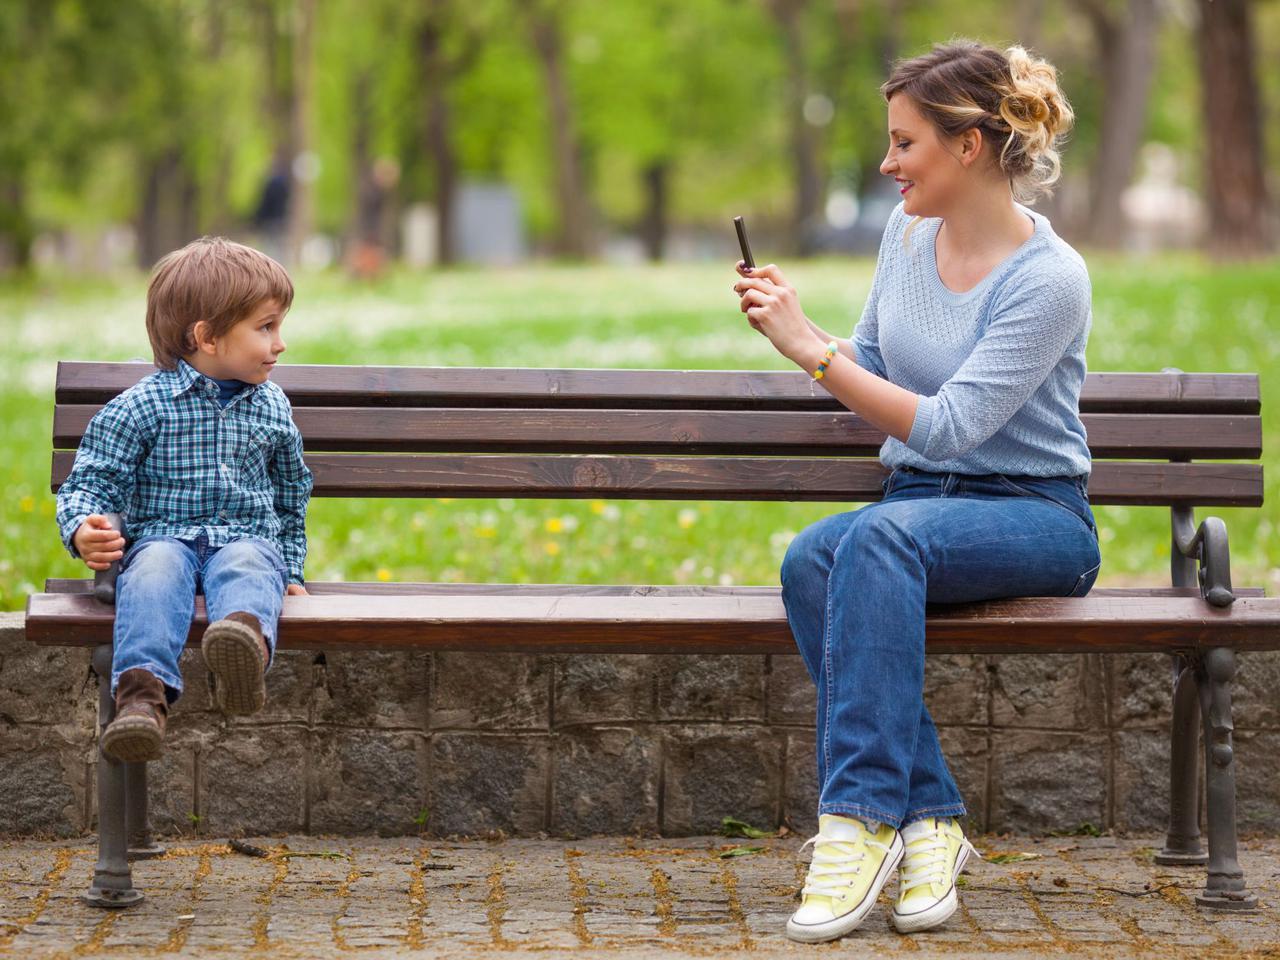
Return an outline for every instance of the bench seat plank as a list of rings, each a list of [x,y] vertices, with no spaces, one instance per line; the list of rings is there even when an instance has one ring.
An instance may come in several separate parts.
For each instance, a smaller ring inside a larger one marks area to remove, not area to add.
[[[373,597],[336,594],[286,598],[280,625],[281,649],[351,650],[372,649],[630,653],[795,653],[778,590],[693,596],[586,596],[563,592],[538,595],[388,595]],[[1197,597],[1114,596],[1101,593],[1083,598],[1024,598],[930,608],[926,627],[928,650],[935,653],[1128,652],[1189,651],[1204,647],[1274,648],[1280,625],[1280,598],[1241,597],[1228,608],[1215,608]],[[39,644],[86,645],[109,642],[114,611],[86,594],[42,594],[31,595],[27,607],[26,636]],[[203,602],[199,601],[189,640],[195,642],[205,626]]]
[[[884,439],[884,433],[851,412],[578,410],[570,409],[376,408],[324,406],[295,408],[294,416],[307,451],[551,453],[642,453],[745,455],[876,455]],[[1259,458],[1262,440],[1260,417],[1238,415],[1094,414],[1082,415],[1093,457],[1184,459]],[[54,449],[75,449],[99,405],[60,405],[54,410]]]

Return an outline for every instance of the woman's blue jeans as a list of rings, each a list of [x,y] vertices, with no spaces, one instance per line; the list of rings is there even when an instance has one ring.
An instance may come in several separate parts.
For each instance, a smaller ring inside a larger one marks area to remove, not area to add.
[[[884,481],[885,498],[862,509],[825,518],[802,531],[793,541],[781,566],[782,595],[791,629],[817,692],[816,739],[821,814],[840,814],[899,827],[916,819],[964,815],[964,804],[942,754],[937,732],[923,700],[926,603],[956,603],[1017,596],[1084,596],[1092,587],[1101,564],[1096,528],[1087,497],[1087,478],[942,474],[899,467]]]
[[[183,688],[178,658],[185,647],[192,620],[197,589],[203,589],[209,623],[240,610],[257,616],[270,654],[274,653],[277,623],[287,585],[287,570],[274,544],[260,538],[250,538],[211,548],[202,533],[195,541],[186,541],[164,536],[145,537],[132,544],[124,556],[117,585],[111,689],[114,695],[120,675],[131,669],[144,669],[164,682],[169,703],[175,701]]]

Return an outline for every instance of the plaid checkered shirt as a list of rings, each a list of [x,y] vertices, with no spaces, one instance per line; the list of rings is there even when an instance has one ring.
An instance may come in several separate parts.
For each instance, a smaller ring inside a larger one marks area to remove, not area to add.
[[[78,556],[71,539],[89,514],[115,512],[123,513],[130,541],[157,534],[191,541],[203,532],[214,547],[251,537],[267,539],[278,547],[291,583],[302,584],[306,549],[305,514],[312,487],[312,474],[304,463],[301,436],[292,420],[290,403],[280,388],[269,381],[239,392],[225,409],[218,405],[218,385],[180,359],[176,371],[157,371],[106,404],[86,427],[71,472],[59,490],[57,520],[63,541],[73,556]]]

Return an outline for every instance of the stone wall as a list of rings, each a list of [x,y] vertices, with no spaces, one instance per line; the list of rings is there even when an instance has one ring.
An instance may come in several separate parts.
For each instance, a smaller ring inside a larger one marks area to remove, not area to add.
[[[151,765],[153,822],[160,832],[222,836],[239,833],[430,834],[684,834],[713,832],[726,814],[766,827],[788,819],[801,832],[814,824],[813,692],[798,656],[567,656],[287,652],[269,675],[269,703],[261,715],[228,724],[212,706],[198,654],[186,654],[186,694],[172,712],[164,759]],[[1101,828],[1159,830],[1166,821],[1170,665],[1163,655],[934,656],[927,663],[927,699],[976,828],[988,831],[1070,831],[1087,822]],[[37,647],[25,641],[20,614],[0,614],[0,834],[76,835],[93,829],[95,692],[87,651]],[[1235,692],[1240,824],[1244,830],[1280,831],[1280,654],[1243,654]]]

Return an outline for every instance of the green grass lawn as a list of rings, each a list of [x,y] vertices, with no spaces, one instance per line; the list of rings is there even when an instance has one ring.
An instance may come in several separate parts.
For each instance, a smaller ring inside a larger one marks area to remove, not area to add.
[[[787,369],[788,365],[738,315],[729,268],[700,265],[649,268],[541,267],[499,272],[461,271],[425,275],[395,274],[371,286],[330,274],[297,277],[298,297],[285,329],[288,362],[555,367]],[[805,525],[839,506],[815,504],[672,503],[639,501],[334,501],[316,499],[310,510],[308,578],[528,582],[776,583],[778,566],[790,538]],[[87,571],[62,550],[53,522],[54,500],[48,489],[53,377],[56,360],[150,358],[143,327],[144,283],[133,278],[115,283],[53,282],[0,289],[0,328],[6,345],[0,363],[0,471],[4,522],[0,529],[0,609],[18,609],[48,576],[81,576]],[[1201,372],[1261,372],[1264,398],[1280,392],[1280,274],[1276,262],[1225,269],[1183,257],[1135,261],[1091,258],[1095,313],[1088,358],[1091,370],[1138,371],[1174,366]],[[1101,584],[1167,582],[1169,537],[1167,509],[1098,507],[1104,562]],[[870,282],[872,260],[812,262],[789,271],[809,315],[834,333],[852,329]],[[1259,510],[1217,510],[1231,530],[1236,583],[1280,585],[1280,550],[1269,506]],[[1264,405],[1264,447],[1269,465],[1280,450],[1280,421]],[[1280,493],[1273,470],[1267,476],[1268,504]]]

